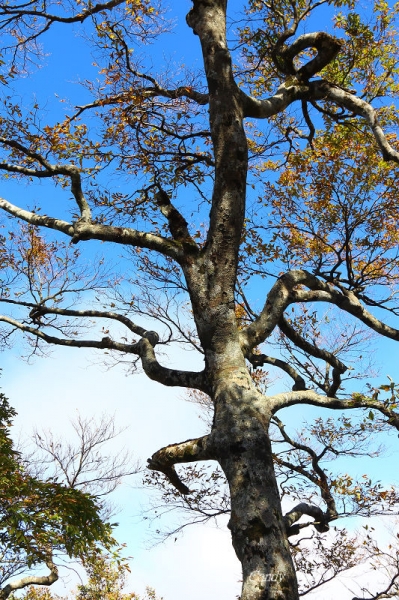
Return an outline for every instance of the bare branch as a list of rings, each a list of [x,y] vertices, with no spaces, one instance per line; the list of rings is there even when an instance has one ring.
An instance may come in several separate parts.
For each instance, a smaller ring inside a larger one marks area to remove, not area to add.
[[[377,410],[387,418],[387,422],[399,431],[399,414],[392,410],[384,403],[372,398],[359,394],[354,394],[352,398],[347,400],[341,400],[334,397],[323,396],[311,390],[304,391],[296,391],[278,394],[268,398],[273,414],[282,408],[304,403],[325,408],[341,410],[359,408],[367,408]]]
[[[53,307],[49,307],[45,305],[36,305],[29,303],[24,303],[20,302],[19,304],[26,306],[32,306],[32,309],[29,315],[33,320],[37,319],[48,314],[53,314],[63,316],[67,316],[81,318],[81,317],[96,318],[103,318],[117,321],[123,324],[133,333],[141,337],[145,337],[147,330],[134,323],[132,320],[125,316],[111,311],[87,310],[82,310],[66,309]],[[6,298],[5,302],[9,302]]]
[[[104,337],[100,340],[86,340],[66,338],[59,338],[48,334],[38,329],[22,323],[4,315],[0,315],[0,322],[4,322],[49,344],[79,348],[83,348],[106,349],[139,356],[141,360],[143,368],[149,378],[162,384],[168,386],[188,387],[202,390],[207,393],[209,393],[204,372],[195,372],[170,369],[160,365],[155,356],[154,347],[159,341],[159,336],[155,332],[149,331],[145,331],[142,338],[137,342],[133,344],[122,343],[113,340],[109,337]]]
[[[68,442],[57,436],[50,430],[35,431],[33,439],[39,453],[35,449],[29,459],[29,467],[38,470],[40,477],[57,477],[58,481],[65,481],[68,487],[82,489],[85,493],[89,493],[97,498],[108,495],[116,489],[122,479],[139,472],[139,465],[133,462],[133,458],[130,453],[122,449],[115,455],[103,446],[115,438],[124,430],[116,428],[114,415],[103,414],[97,418],[84,419],[80,415],[71,423],[76,435],[76,441]],[[102,513],[105,507],[102,503]],[[107,512],[110,508],[105,505]]]
[[[182,252],[173,240],[162,237],[154,234],[141,232],[130,228],[84,222],[80,220],[72,223],[44,215],[40,215],[13,205],[4,199],[0,198],[0,208],[12,215],[33,225],[44,227],[57,230],[71,237],[73,243],[94,239],[99,240],[112,242],[123,245],[140,247],[155,250],[178,261],[182,258]]]
[[[387,586],[381,591],[367,598],[363,594],[363,598],[357,597],[353,597],[352,600],[378,600],[382,598],[392,598],[397,597],[397,586],[396,582],[399,577],[399,572],[393,575],[390,580]]]
[[[279,368],[288,374],[294,381],[293,390],[306,390],[306,385],[305,381],[301,375],[288,363],[280,359],[275,358],[264,354],[253,354],[247,357],[248,361],[255,367],[259,367],[265,364],[269,364],[275,366]]]
[[[314,518],[313,526],[321,533],[329,530],[328,524],[326,521],[326,515],[319,507],[305,503],[300,503],[292,509],[284,516],[284,520],[286,527],[288,536],[297,535],[300,529],[298,525],[294,525],[304,514]]]
[[[327,302],[336,306],[357,318],[373,330],[391,339],[399,340],[399,330],[389,326],[372,315],[364,306],[353,292],[344,288],[337,290],[331,284],[324,282],[305,270],[292,270],[281,276],[273,286],[268,295],[264,307],[258,317],[240,333],[242,348],[250,355],[249,349],[253,349],[267,338],[278,324],[284,328],[287,335],[298,341],[293,330],[289,329],[281,319],[284,311],[292,302]],[[343,373],[346,369],[345,365],[326,351],[309,345],[306,350],[311,354],[328,361],[339,372]],[[295,288],[299,286],[307,286],[311,291]],[[301,344],[308,344],[301,338]]]
[[[0,8],[0,18],[7,18],[7,21],[15,20],[25,16],[31,16],[35,18],[43,18],[47,23],[46,29],[48,28],[48,24],[55,22],[72,24],[70,23],[82,22],[89,17],[91,17],[95,14],[112,9],[121,4],[122,4],[123,0],[110,0],[107,2],[94,4],[75,15],[68,17],[64,17],[60,15],[53,14],[38,10],[29,10],[25,8],[26,5],[14,8],[3,3]]]
[[[44,167],[44,170],[39,170],[6,163],[0,163],[0,170],[24,174],[32,177],[43,178],[47,178],[62,175],[69,177],[71,181],[71,190],[80,211],[80,219],[85,222],[91,222],[91,213],[90,208],[83,194],[81,183],[81,174],[79,168],[71,164],[67,165],[51,164],[40,154],[31,150],[19,142],[0,137],[0,142],[5,145],[18,150]]]
[[[309,446],[292,439],[287,433],[281,420],[274,416],[273,421],[277,426],[283,437],[284,441],[292,447],[304,452],[310,457],[313,470],[315,471],[316,477],[311,477],[308,473],[304,473],[303,469],[299,467],[298,471],[305,475],[305,476],[316,484],[320,491],[321,496],[327,506],[327,510],[325,514],[321,511],[322,516],[319,531],[324,531],[328,530],[328,522],[336,518],[338,513],[337,512],[336,504],[331,492],[327,476],[323,469],[321,468],[319,463],[324,453],[318,455],[310,446]],[[296,470],[295,464],[290,467]],[[320,512],[318,518],[319,520]]]
[[[303,283],[314,291],[308,292],[301,290],[295,290],[292,294],[291,300],[297,302],[326,302],[334,304],[342,310],[354,316],[373,330],[384,336],[397,341],[399,340],[399,330],[391,327],[382,321],[378,319],[368,311],[353,292],[342,288],[339,292],[331,286],[322,282],[312,275],[308,273]]]
[[[198,92],[189,86],[184,86],[173,89],[167,89],[163,87],[154,79],[145,74],[133,70],[132,74],[140,78],[151,80],[154,85],[150,87],[144,87],[140,88],[138,93],[144,100],[157,97],[163,97],[171,99],[188,98],[194,101],[200,105],[205,105],[209,103],[208,94]],[[110,95],[104,98],[100,98],[90,103],[76,107],[77,111],[73,116],[68,119],[72,122],[84,112],[95,108],[99,108],[107,106],[118,105],[124,102],[130,103],[132,99],[132,91],[123,91],[118,94]]]
[[[316,358],[319,358],[325,361],[333,367],[333,384],[330,386],[326,386],[325,392],[329,395],[333,396],[338,389],[341,382],[340,376],[347,370],[347,367],[332,353],[324,349],[322,349],[304,339],[290,324],[282,315],[278,325],[280,329],[295,345]]]

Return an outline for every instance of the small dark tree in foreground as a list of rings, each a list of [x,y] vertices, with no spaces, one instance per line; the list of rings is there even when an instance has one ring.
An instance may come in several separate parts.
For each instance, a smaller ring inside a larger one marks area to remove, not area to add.
[[[63,485],[54,479],[41,480],[31,476],[26,470],[23,460],[14,449],[8,431],[12,419],[15,413],[8,403],[7,399],[1,393],[1,429],[0,433],[1,447],[0,457],[2,490],[1,497],[1,537],[0,541],[1,563],[0,571],[1,577],[0,599],[6,600],[13,591],[31,585],[50,585],[58,579],[58,570],[54,555],[61,551],[72,557],[82,557],[96,542],[109,547],[113,544],[110,525],[102,521],[99,513],[100,507],[95,498],[72,487]],[[15,579],[15,576],[39,565],[46,565],[51,573],[47,575],[29,574]]]
[[[377,392],[349,394],[344,377],[359,377],[360,344],[371,333],[399,341],[397,289],[399,271],[397,181],[398,146],[395,134],[399,117],[393,100],[398,92],[396,20],[399,6],[378,0],[366,9],[352,0],[291,0],[263,1],[194,0],[187,15],[187,34],[192,31],[192,52],[201,51],[201,66],[196,71],[173,64],[157,70],[160,46],[170,32],[163,1],[138,0],[42,4],[33,0],[27,4],[0,3],[5,61],[12,61],[2,80],[9,84],[37,55],[51,28],[76,24],[94,46],[98,77],[84,79],[86,101],[59,120],[44,116],[36,99],[19,103],[4,94],[0,124],[1,168],[5,178],[28,183],[51,181],[66,195],[64,208],[25,198],[25,186],[16,188],[20,203],[1,198],[0,208],[23,225],[4,233],[0,254],[2,268],[3,342],[8,345],[15,331],[25,332],[35,354],[48,344],[103,350],[133,368],[139,362],[147,376],[163,385],[189,388],[207,394],[215,409],[209,435],[161,448],[149,460],[149,467],[164,474],[183,496],[191,493],[174,468],[177,464],[217,460],[228,483],[231,511],[229,527],[243,573],[242,600],[295,600],[299,594],[288,538],[298,532],[303,515],[308,517],[319,534],[340,516],[330,490],[339,484],[319,467],[322,457],[301,441],[285,440],[301,459],[286,461],[311,481],[317,492],[283,514],[276,474],[282,459],[273,460],[271,422],[285,436],[278,412],[286,407],[312,405],[335,410],[367,409],[369,418],[379,415],[385,427],[399,428],[396,394],[384,399]],[[163,367],[155,350],[173,342],[188,344],[202,354],[205,366],[201,372]],[[274,394],[256,386],[250,371],[271,365],[292,380],[292,390]],[[78,253],[96,240],[106,243],[107,255],[90,273],[90,260],[81,261]],[[124,267],[107,282],[106,270],[117,261],[110,248],[126,248]],[[318,14],[326,28],[313,32]],[[85,331],[99,322],[101,329],[90,336]],[[148,43],[158,38],[151,58]],[[395,494],[388,509],[398,510]],[[342,477],[341,490],[352,485]],[[181,48],[178,36],[170,42]]]
[[[17,590],[32,586],[51,586],[59,577],[59,564],[64,556],[85,562],[95,555],[101,562],[101,549],[106,552],[115,546],[111,525],[107,520],[108,508],[101,496],[113,490],[118,481],[128,473],[126,456],[120,456],[116,459],[104,455],[101,446],[112,438],[116,432],[112,419],[105,423],[105,418],[99,422],[78,420],[75,430],[78,435],[79,442],[76,446],[55,440],[50,434],[43,438],[37,432],[36,437],[40,445],[40,454],[34,453],[26,457],[14,449],[9,430],[15,413],[4,395],[0,393],[0,471],[1,487],[0,512],[0,600],[6,600]],[[44,575],[40,573],[46,565],[50,573]]]

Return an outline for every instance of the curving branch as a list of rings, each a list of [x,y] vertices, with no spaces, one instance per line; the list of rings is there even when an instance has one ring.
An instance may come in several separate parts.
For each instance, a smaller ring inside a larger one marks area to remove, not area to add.
[[[136,324],[130,319],[124,315],[119,314],[111,311],[87,310],[67,309],[52,307],[47,307],[46,305],[18,302],[14,301],[13,303],[25,306],[32,307],[29,316],[34,322],[38,322],[40,318],[48,314],[52,314],[61,316],[81,318],[83,317],[94,318],[104,318],[120,322],[124,325],[133,333],[141,337],[145,337],[148,332],[142,327]],[[6,298],[4,301],[9,302]]]
[[[242,103],[245,117],[251,118],[266,119],[275,115],[283,111],[294,102],[300,100],[320,100],[324,98],[326,94],[324,89],[318,89],[313,82],[306,84],[300,83],[294,75],[281,85],[280,85],[275,94],[263,100],[246,95],[242,91]]]
[[[315,357],[320,358],[331,364],[333,364],[344,371],[346,369],[345,365],[329,352],[323,349],[319,348],[314,344],[310,343],[301,336],[283,315],[277,324],[281,332],[298,347]]]
[[[278,417],[274,416],[273,421],[277,426],[285,442],[294,448],[307,454],[310,458],[312,466],[315,476],[313,476],[302,467],[298,467],[295,465],[282,461],[288,468],[300,473],[312,481],[319,488],[321,496],[327,507],[325,514],[320,508],[317,517],[319,523],[316,528],[319,532],[328,531],[328,523],[332,520],[336,519],[338,514],[335,501],[331,491],[327,476],[323,469],[321,468],[319,463],[324,453],[318,454],[309,446],[294,440],[288,435],[282,422]]]
[[[176,489],[181,493],[185,495],[189,494],[190,490],[181,480],[176,472],[174,465],[178,464],[199,461],[216,459],[212,450],[211,436],[205,434],[205,436],[170,445],[160,449],[148,460],[148,468],[162,472]]]
[[[295,287],[299,285],[310,285],[313,280],[311,275],[307,272],[303,270],[292,270],[279,277],[268,294],[266,300],[265,304],[260,314],[253,322],[240,332],[241,342],[243,348],[247,350],[247,355],[250,355],[250,351],[264,341],[273,331],[279,322],[284,311],[293,300],[292,293]]]
[[[33,151],[19,142],[2,137],[0,137],[0,142],[4,145],[17,150],[29,158],[39,163],[44,169],[35,169],[7,163],[0,163],[0,170],[22,174],[38,178],[48,178],[60,175],[68,177],[71,181],[71,191],[75,199],[80,211],[80,220],[87,222],[91,222],[91,211],[82,190],[80,169],[74,165],[70,164],[66,165],[56,164],[52,164],[40,154]]]
[[[324,302],[332,304],[358,319],[374,331],[393,340],[399,341],[399,329],[393,328],[377,318],[369,312],[352,291],[342,288],[338,290],[331,284],[321,281],[314,275],[304,270],[297,269],[287,272],[278,279],[268,294],[262,311],[254,321],[240,332],[241,344],[246,356],[250,356],[253,349],[268,338],[277,325],[282,327],[287,336],[301,347],[308,343],[301,337],[297,339],[295,331],[289,328],[286,322],[282,320],[285,309],[292,303],[309,302]],[[319,349],[311,345],[305,349],[311,354],[327,361],[336,369],[333,386],[335,387],[338,380],[337,374],[346,370],[345,365],[326,350]],[[306,286],[308,290],[300,289],[300,286]]]
[[[399,329],[393,328],[377,318],[369,312],[352,291],[343,289],[338,291],[331,286],[319,280],[314,276],[308,273],[305,284],[313,291],[308,292],[304,290],[296,290],[292,292],[291,302],[327,302],[335,305],[342,310],[350,314],[358,319],[374,331],[384,336],[399,342]]]
[[[367,102],[357,97],[348,91],[322,80],[319,84],[325,88],[325,98],[332,101],[336,104],[349,110],[355,114],[364,118],[369,126],[380,149],[384,160],[399,163],[399,152],[394,149],[389,143],[378,121],[377,111]]]
[[[336,57],[342,47],[342,42],[333,36],[323,32],[314,32],[301,35],[289,46],[285,46],[284,43],[277,43],[272,53],[272,57],[278,69],[286,75],[295,75],[300,82],[306,82],[317,73],[321,71],[326,66]],[[297,70],[294,65],[294,59],[302,52],[310,48],[318,50],[316,56]],[[284,42],[284,36],[280,39]]]
[[[149,378],[170,387],[180,387],[191,388],[200,390],[209,395],[210,389],[206,377],[205,371],[199,372],[186,371],[168,368],[160,365],[155,356],[154,347],[147,335],[140,340],[138,353],[141,359],[143,369]]]
[[[349,91],[323,79],[303,83],[296,73],[280,86],[275,94],[267,99],[261,100],[244,95],[242,102],[246,117],[258,118],[263,119],[273,116],[287,108],[292,102],[307,100],[314,102],[318,100],[327,100],[348,110],[353,114],[364,118],[369,126],[380,149],[384,160],[399,163],[399,152],[392,147],[378,121],[377,111],[366,101],[357,97]]]
[[[19,590],[31,585],[36,585],[49,586],[58,580],[58,569],[50,556],[46,561],[46,565],[50,571],[50,575],[39,576],[29,575],[6,585],[3,589],[0,589],[0,600],[6,600],[10,596],[12,592]]]
[[[254,353],[246,357],[253,367],[261,367],[267,364],[275,366],[279,368],[288,374],[294,381],[293,390],[306,390],[306,385],[305,381],[301,375],[288,363],[280,359],[275,358],[264,354],[256,354]]]
[[[307,353],[316,358],[322,359],[333,367],[333,383],[329,386],[323,386],[322,388],[329,396],[333,396],[337,391],[341,383],[341,375],[347,371],[346,365],[339,360],[334,354],[324,349],[320,348],[304,339],[291,325],[286,319],[282,316],[278,324],[280,331],[298,347]]]
[[[104,337],[100,340],[84,340],[68,338],[61,338],[50,335],[37,328],[22,323],[10,317],[4,315],[0,315],[0,322],[6,323],[12,327],[27,333],[48,344],[70,347],[81,348],[107,349],[138,356],[141,360],[143,369],[149,378],[164,385],[172,387],[186,387],[200,390],[209,393],[209,389],[204,372],[196,372],[171,369],[163,366],[157,361],[154,350],[154,346],[159,342],[159,337],[157,333],[152,331],[147,331],[137,328],[136,333],[140,330],[143,331],[143,337],[137,342],[132,344],[128,344],[115,341],[109,337]]]
[[[283,517],[288,537],[299,534],[300,530],[304,526],[308,526],[308,523],[304,524],[296,524],[303,515],[307,515],[313,518],[314,522],[312,524],[319,533],[323,533],[329,530],[327,519],[327,515],[317,506],[308,504],[303,502],[297,505],[292,509]]]

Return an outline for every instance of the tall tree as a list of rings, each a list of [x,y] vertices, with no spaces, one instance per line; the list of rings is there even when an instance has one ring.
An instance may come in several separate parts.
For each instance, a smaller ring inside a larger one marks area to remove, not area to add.
[[[208,435],[161,448],[150,458],[149,467],[164,474],[183,495],[191,492],[175,471],[175,464],[217,460],[229,484],[232,542],[243,569],[242,600],[296,600],[298,589],[288,538],[299,530],[295,526],[304,513],[315,519],[316,530],[323,531],[338,515],[315,455],[304,447],[297,447],[312,462],[320,500],[311,504],[302,501],[283,516],[268,426],[279,410],[290,406],[309,404],[336,410],[362,408],[381,415],[382,422],[399,430],[395,394],[382,401],[375,392],[348,394],[344,376],[353,361],[353,345],[365,330],[398,341],[399,331],[395,326],[398,271],[395,177],[399,155],[395,133],[398,116],[393,100],[398,92],[396,28],[398,6],[379,0],[369,7],[369,14],[353,0],[293,0],[263,1],[194,0],[186,18],[194,49],[200,47],[202,64],[197,73],[186,68],[153,68],[160,62],[158,49],[170,29],[163,2],[112,0],[94,5],[80,1],[75,3],[0,4],[0,18],[5,41],[4,58],[11,63],[2,80],[7,84],[38,54],[40,36],[58,24],[79,24],[95,51],[98,79],[84,82],[92,98],[57,123],[45,122],[36,100],[30,107],[4,96],[0,141],[3,157],[0,167],[5,177],[33,183],[51,179],[74,202],[61,209],[0,200],[0,209],[24,223],[2,239],[3,343],[8,344],[14,331],[26,333],[35,354],[48,344],[101,349],[134,366],[139,362],[147,376],[163,385],[185,387],[205,393],[212,401],[215,415]],[[95,240],[127,248],[124,276],[117,272],[107,292],[103,262],[89,274],[90,261],[80,262],[79,251]],[[205,361],[201,372],[164,368],[157,358],[156,347],[177,341],[198,349]],[[250,370],[272,364],[293,380],[292,391],[274,394],[256,386]],[[100,321],[102,330],[89,339],[84,329]],[[327,24],[323,31],[312,31],[317,15]],[[157,39],[152,60],[148,60],[148,42]],[[343,332],[338,333],[339,314],[344,316]]]

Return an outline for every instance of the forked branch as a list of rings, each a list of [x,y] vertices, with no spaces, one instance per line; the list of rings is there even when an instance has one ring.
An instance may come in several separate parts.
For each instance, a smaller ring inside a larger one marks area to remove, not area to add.
[[[334,368],[332,376],[333,382],[331,385],[323,385],[322,388],[326,393],[328,395],[333,396],[337,391],[341,383],[341,375],[347,371],[346,365],[339,360],[334,354],[309,342],[295,330],[293,326],[282,316],[278,324],[280,330],[287,338],[293,342],[296,347],[301,349],[311,356],[323,360]]]
[[[303,453],[309,457],[312,467],[314,475],[307,472],[303,466],[298,466],[294,464],[282,461],[288,469],[295,471],[303,475],[315,484],[319,488],[321,496],[327,507],[326,514],[319,509],[313,513],[317,514],[317,519],[320,524],[320,528],[315,526],[319,532],[328,530],[328,522],[336,518],[337,514],[336,504],[331,491],[327,475],[319,463],[324,453],[318,454],[309,446],[293,439],[286,432],[284,425],[280,419],[274,416],[273,421],[277,426],[285,442],[290,446]],[[292,523],[299,519],[294,519],[294,515],[292,515]],[[303,514],[308,514],[312,516],[310,512],[303,511]],[[277,456],[275,461],[280,462]],[[297,506],[298,512],[300,510]]]
[[[7,163],[0,163],[0,170],[25,175],[29,177],[41,179],[44,178],[52,178],[58,176],[63,176],[69,178],[71,182],[71,191],[79,208],[80,214],[80,220],[87,222],[91,222],[91,211],[89,205],[86,200],[82,189],[80,168],[72,164],[52,164],[42,155],[30,149],[17,141],[0,137],[0,143],[20,152],[28,158],[33,160],[40,165],[39,169]]]
[[[246,96],[243,100],[245,116],[254,118],[265,119],[280,113],[295,101],[307,100],[313,102],[320,100],[327,100],[340,107],[347,109],[350,113],[364,118],[371,130],[384,159],[399,164],[399,153],[389,142],[378,120],[377,110],[373,108],[371,104],[334,84],[322,79],[306,82],[294,75],[281,85],[273,96],[263,100]]]
[[[306,390],[306,385],[305,381],[301,375],[287,362],[264,354],[253,354],[248,356],[247,359],[251,363],[253,367],[261,367],[267,364],[277,367],[287,373],[294,381],[293,390]]]
[[[399,340],[399,330],[388,325],[371,314],[354,293],[343,288],[337,289],[332,284],[322,281],[308,271],[299,269],[287,272],[277,280],[268,294],[263,309],[255,320],[240,332],[241,342],[244,351],[247,356],[251,356],[251,351],[269,337],[277,325],[283,328],[286,335],[301,347],[307,344],[283,319],[283,313],[290,304],[305,302],[325,302],[334,305],[358,319],[374,331],[384,336],[397,341]],[[335,368],[335,381],[339,381],[337,375],[346,371],[345,365],[331,354],[310,344],[305,350],[312,355],[325,360]]]
[[[166,256],[173,258],[179,262],[183,257],[181,249],[173,240],[154,234],[142,232],[131,228],[106,225],[79,220],[75,222],[70,222],[23,209],[9,202],[4,199],[0,198],[0,208],[13,216],[33,225],[56,230],[61,232],[70,237],[74,243],[87,240],[97,240],[113,242],[119,244],[144,248],[157,251]]]

